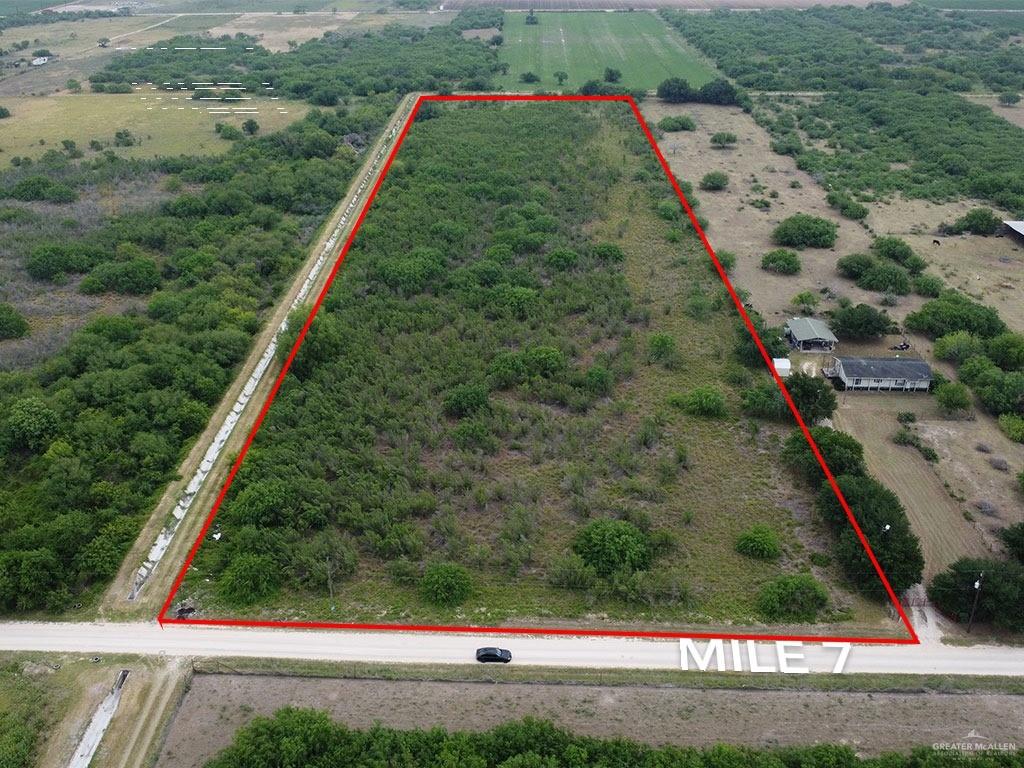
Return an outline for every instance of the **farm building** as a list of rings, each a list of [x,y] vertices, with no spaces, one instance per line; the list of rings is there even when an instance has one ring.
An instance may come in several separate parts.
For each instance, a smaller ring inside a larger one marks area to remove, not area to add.
[[[791,346],[802,351],[824,351],[831,352],[839,340],[823,321],[812,318],[796,317],[788,320],[785,326],[785,334]]]
[[[1007,233],[1024,242],[1024,221],[1002,221]]]
[[[848,390],[888,391],[929,391],[933,376],[930,368],[924,360],[909,358],[877,358],[835,357],[829,366],[824,367],[822,372],[825,377],[832,379],[837,388]]]

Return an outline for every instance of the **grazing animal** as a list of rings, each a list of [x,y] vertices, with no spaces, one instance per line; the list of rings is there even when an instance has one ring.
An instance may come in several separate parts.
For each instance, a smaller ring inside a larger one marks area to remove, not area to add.
[[[941,245],[941,241],[937,239],[933,239],[933,245],[939,246]]]

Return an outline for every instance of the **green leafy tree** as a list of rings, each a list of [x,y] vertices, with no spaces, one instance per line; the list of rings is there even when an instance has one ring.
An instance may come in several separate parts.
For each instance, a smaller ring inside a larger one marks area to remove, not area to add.
[[[994,235],[1002,229],[1002,219],[989,208],[981,207],[973,209],[955,221],[953,225],[946,228],[947,232],[951,234],[960,234],[966,232],[977,235],[984,236]]]
[[[999,94],[998,100],[1001,105],[1006,106],[1013,106],[1019,103],[1021,99],[1020,94],[1016,92],[1008,91]]]
[[[969,389],[963,384],[959,382],[945,382],[935,389],[936,400],[943,413],[949,416],[961,416],[971,411],[972,405],[972,399]]]
[[[786,386],[800,414],[808,424],[824,419],[831,418],[838,404],[836,394],[830,382],[823,378],[808,375],[798,371],[792,374],[786,381]]]
[[[983,338],[989,338],[1004,332],[1006,328],[997,311],[974,301],[959,292],[950,290],[922,306],[920,310],[908,314],[905,320],[905,326],[910,330],[920,332],[934,338],[958,331],[967,331]]]
[[[820,295],[810,291],[802,291],[794,296],[791,301],[791,305],[797,309],[802,314],[809,314],[813,312],[816,307],[820,304],[821,299]]]
[[[242,130],[246,135],[253,136],[258,132],[260,127],[257,121],[251,118],[249,118],[242,123]]]
[[[673,77],[662,81],[658,86],[656,92],[658,98],[669,103],[681,103],[693,101],[695,93],[686,80],[681,78]]]
[[[884,310],[880,311],[866,304],[861,303],[856,305],[838,308],[831,313],[831,328],[837,337],[844,340],[864,340],[877,338],[893,331],[894,323]]]
[[[617,69],[608,67],[610,68],[605,68],[603,76],[604,81],[608,83],[618,83],[622,77],[621,71]]]
[[[667,116],[658,122],[658,127],[663,131],[667,132],[694,131],[696,128],[696,124],[692,117],[684,115],[682,116]]]
[[[810,427],[810,432],[832,474],[836,476],[843,474],[862,475],[865,471],[862,445],[850,435],[827,427]],[[795,429],[785,441],[782,455],[787,464],[809,481],[816,484],[823,479],[823,472],[801,430]]]
[[[559,86],[562,86],[567,81],[569,76],[567,72],[559,70],[553,74],[557,81]]]

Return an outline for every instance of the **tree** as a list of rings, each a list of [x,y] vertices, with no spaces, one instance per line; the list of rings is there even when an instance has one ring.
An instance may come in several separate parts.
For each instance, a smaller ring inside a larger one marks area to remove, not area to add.
[[[246,135],[253,136],[259,131],[259,124],[255,120],[250,118],[244,121],[241,126],[243,131]]]
[[[557,81],[559,86],[562,86],[567,80],[569,76],[567,72],[559,70],[553,74]]]
[[[65,84],[65,86],[70,92],[78,94],[82,92],[82,85],[78,80],[74,79],[68,79]]]
[[[1001,536],[1006,547],[1009,552],[1015,559],[1024,564],[1024,521],[1007,527],[1001,532]]]
[[[528,84],[536,83],[540,82],[540,77],[531,71],[521,73],[520,78],[519,77],[521,83]]]
[[[871,249],[874,254],[880,258],[890,260],[902,265],[906,264],[915,255],[911,247],[903,239],[893,236],[885,236],[875,238],[871,245]]]
[[[855,253],[839,258],[836,264],[838,272],[843,276],[850,279],[856,280],[879,263],[873,255],[864,253]]]
[[[622,74],[620,70],[608,67],[610,68],[605,68],[603,78],[606,83],[617,83],[621,80]]]
[[[728,186],[729,180],[728,176],[725,172],[719,171],[713,171],[704,175],[699,184],[700,189],[707,191],[717,191],[724,190]]]
[[[945,415],[958,417],[970,412],[972,405],[972,400],[969,388],[960,382],[946,382],[938,386],[935,390],[935,396],[939,406]]]
[[[535,13],[533,9],[530,9],[526,18],[525,19],[525,24],[530,25],[535,25],[539,24],[539,18]]]
[[[19,338],[23,337],[28,334],[29,328],[28,323],[18,310],[8,303],[0,302],[0,340]]]
[[[717,132],[711,136],[710,142],[713,148],[726,148],[736,144],[737,138],[735,134],[728,132]]]
[[[9,109],[3,106],[0,106],[0,119],[10,118],[11,114]]]
[[[704,103],[722,105],[731,105],[740,103],[739,91],[727,80],[720,78],[709,82],[700,87],[696,99]]]
[[[1014,631],[1024,630],[1024,610],[1020,610],[1024,602],[1024,566],[1016,562],[996,560],[963,558],[955,562],[946,570],[936,575],[928,586],[928,597],[942,613],[961,623],[967,623],[973,614],[976,622],[991,623],[998,628]]]
[[[833,222],[817,217],[802,213],[798,213],[784,220],[773,230],[772,239],[777,245],[790,247],[799,249],[804,247],[829,248],[835,244],[837,233],[837,225]]]
[[[905,295],[909,293],[911,287],[910,278],[906,270],[898,264],[888,263],[877,263],[858,277],[856,281],[857,286],[866,290],[899,295]]]
[[[831,417],[838,404],[834,389],[826,379],[805,374],[801,372],[795,372],[786,381],[786,387],[790,394],[798,411],[808,424]]]
[[[989,358],[1005,371],[1017,371],[1024,370],[1024,335],[1011,332],[1005,332],[988,340],[985,345],[985,350]]]
[[[919,311],[908,314],[904,322],[908,329],[926,334],[932,338],[937,338],[961,330],[970,332],[982,338],[989,338],[1004,332],[1006,327],[996,310],[976,302],[954,290],[947,290],[938,297],[924,304]]]
[[[798,574],[779,577],[765,584],[758,596],[757,602],[758,610],[768,621],[789,621],[812,622],[816,620],[818,613],[828,605],[828,591],[810,574]]]
[[[1021,98],[1019,93],[1010,91],[1006,92],[1000,93],[998,99],[1000,104],[1004,106],[1013,106],[1020,102]]]
[[[658,98],[669,103],[680,103],[689,102],[694,100],[695,93],[688,83],[685,79],[673,77],[663,81],[658,85],[656,93]]]
[[[795,307],[803,314],[811,314],[821,301],[820,296],[814,292],[808,291],[802,291],[794,296],[790,303]]]
[[[894,323],[884,310],[880,311],[866,304],[861,303],[853,306],[842,307],[832,311],[830,324],[833,331],[838,338],[845,340],[865,340],[879,337],[891,332],[894,327]]]
[[[848,434],[826,427],[811,427],[809,431],[833,476],[865,474],[863,447],[857,440]],[[787,464],[809,481],[816,484],[822,480],[823,473],[819,464],[801,430],[795,429],[786,440],[783,447],[782,456]]]
[[[572,546],[574,552],[579,556],[602,577],[609,577],[616,573],[629,573],[647,568],[652,558],[651,548],[647,535],[627,520],[600,519],[592,521],[577,533]]]
[[[42,451],[57,433],[59,421],[56,412],[39,397],[29,396],[14,401],[11,405],[7,418],[7,427],[14,446],[36,452]]]
[[[420,591],[424,600],[438,606],[451,607],[461,604],[468,598],[473,589],[472,578],[468,571],[458,564],[446,562],[435,562],[427,565],[420,583]]]
[[[781,248],[770,251],[763,256],[760,266],[764,270],[784,275],[791,275],[799,273],[801,269],[801,262],[798,254],[791,250]]]
[[[721,392],[712,386],[703,386],[696,388],[685,396],[673,396],[670,400],[670,404],[675,405],[691,415],[707,418],[721,418],[727,415],[726,401]]]

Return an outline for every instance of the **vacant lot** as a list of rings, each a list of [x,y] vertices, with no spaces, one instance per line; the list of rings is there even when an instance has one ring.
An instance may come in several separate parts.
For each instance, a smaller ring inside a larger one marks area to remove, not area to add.
[[[726,191],[699,194],[701,214],[709,220],[708,235],[713,247],[737,254],[734,282],[771,324],[780,325],[797,311],[789,302],[798,291],[829,292],[878,307],[881,295],[858,288],[835,272],[835,261],[844,254],[866,251],[874,234],[894,234],[904,238],[950,284],[999,309],[1011,327],[1024,330],[1024,251],[1011,237],[937,236],[939,224],[953,221],[978,203],[969,201],[942,204],[900,198],[871,205],[866,227],[838,216],[825,202],[825,191],[808,175],[797,169],[792,158],[772,153],[767,134],[739,109],[698,105],[672,106],[649,101],[642,108],[652,124],[667,115],[691,114],[698,130],[665,134],[659,143],[677,176],[696,183],[709,171],[725,171],[731,180]],[[974,421],[941,420],[930,397],[853,393],[842,396],[835,423],[864,443],[870,471],[898,494],[924,547],[927,574],[933,574],[960,556],[984,554],[994,544],[993,530],[1019,520],[1019,496],[1015,495],[1012,477],[989,466],[987,455],[973,450],[976,442],[990,445],[1014,467],[1024,466],[1024,452],[1005,438],[991,418],[980,416]],[[790,278],[763,271],[759,265],[762,254],[774,247],[770,234],[779,221],[799,211],[834,220],[840,229],[834,249],[804,249],[800,254],[803,270]],[[896,412],[913,409],[922,420],[918,432],[942,457],[938,465],[929,464],[913,449],[892,444]],[[893,339],[863,345],[839,344],[839,353],[889,356]],[[735,149],[710,150],[709,135],[721,131],[737,134]],[[921,297],[905,296],[888,312],[898,320],[924,303]],[[973,506],[984,499],[1003,509],[999,519],[985,517]],[[930,360],[932,342],[923,337],[911,336],[915,351]],[[760,200],[769,207],[760,209],[751,203]],[[826,299],[821,310],[835,306]]]
[[[156,765],[160,768],[198,768],[229,743],[237,729],[258,716],[265,716],[284,706],[321,708],[352,728],[370,728],[376,723],[395,728],[445,727],[450,730],[485,730],[502,721],[530,716],[547,719],[573,732],[598,737],[624,737],[655,745],[668,744],[702,746],[719,742],[764,747],[818,743],[847,743],[866,756],[941,741],[960,741],[975,731],[983,741],[1020,743],[1024,738],[1024,697],[970,694],[961,695],[727,690],[695,690],[675,688],[488,683],[416,682],[219,675],[196,675],[169,731]]]
[[[507,14],[503,31],[502,61],[509,64],[508,75],[501,80],[506,89],[560,88],[555,72],[565,72],[568,77],[561,89],[577,89],[587,80],[602,79],[606,66],[622,72],[621,85],[634,89],[652,89],[669,76],[686,78],[693,85],[700,85],[714,78],[716,70],[707,63],[657,16],[651,13],[639,12],[621,14],[599,13],[540,13],[538,25],[526,25],[524,14]],[[519,76],[529,71],[542,78],[538,84],[522,84]]]
[[[5,49],[14,41],[28,41],[30,45],[25,51],[12,53],[0,58],[0,100],[9,96],[50,94],[65,89],[66,80],[75,79],[87,87],[86,78],[122,53],[116,49],[146,46],[178,34],[201,33],[215,24],[227,21],[230,17],[206,16],[166,16],[104,18],[13,28],[4,32]],[[48,49],[57,57],[41,67],[30,67],[26,61],[17,68],[10,66],[23,57],[31,58],[31,52],[40,49]],[[108,48],[100,48],[96,42],[106,37],[111,41]]]
[[[656,170],[639,131],[620,105],[608,113],[609,127],[595,133],[594,116],[584,109],[539,106],[454,111],[415,126],[395,163],[406,171],[402,185],[390,178],[366,221],[363,241],[350,253],[311,339],[333,327],[366,337],[362,350],[319,357],[320,342],[304,347],[218,519],[177,599],[194,599],[204,615],[327,618],[355,621],[658,623],[757,623],[755,597],[761,585],[780,574],[810,569],[810,554],[829,547],[809,523],[809,495],[778,470],[779,429],[754,429],[736,417],[739,384],[758,374],[735,370],[736,318],[697,240],[682,233],[678,203]],[[631,603],[592,581],[589,587],[567,589],[551,583],[577,532],[597,518],[628,519],[674,543],[660,551],[651,573],[671,586]],[[585,262],[560,274],[531,249],[512,256],[480,258],[521,218],[544,210],[544,239],[588,253],[592,243],[614,243],[625,254],[621,264]],[[572,393],[580,374],[538,374],[514,387],[494,383],[495,349],[532,349],[536,338],[565,355],[563,371],[614,370],[614,386],[596,398]],[[239,570],[248,558],[239,547],[252,530],[238,514],[284,482],[296,498],[321,488],[300,516],[285,507],[263,523],[260,535],[273,542],[256,569],[273,560],[283,578],[266,591]],[[427,283],[394,290],[377,260],[413,247],[421,237],[426,205],[435,230],[456,233],[447,265]],[[305,580],[299,558],[325,534],[301,531],[311,513],[345,536],[338,546],[351,563],[348,579]],[[460,605],[431,604],[419,589],[423,565],[436,559],[454,560],[472,572],[473,590]],[[512,154],[517,175],[504,195],[514,200],[522,183],[545,207],[465,199],[464,189],[432,181],[457,172],[486,194],[493,173],[503,179]],[[884,608],[846,593],[830,569],[813,567],[833,587],[833,605],[853,626],[891,629]],[[783,553],[777,561],[756,561],[735,551],[736,538],[755,522],[776,530]],[[725,400],[725,417],[701,418],[687,414],[677,398],[699,386],[718,387]],[[440,394],[466,385],[480,381],[488,402],[460,418]],[[556,176],[526,149],[540,128],[563,143]],[[509,278],[539,297],[529,315],[488,308],[506,294]],[[660,337],[676,348],[668,364],[649,356],[649,340]],[[479,269],[489,275],[470,301],[459,286]],[[429,196],[417,191],[419,168],[433,168]],[[402,243],[378,253],[384,233]],[[402,388],[377,391],[380,384],[402,379]],[[380,500],[376,487],[383,481],[391,490]],[[359,452],[359,460],[341,458],[338,452]]]
[[[146,90],[133,94],[61,94],[48,97],[22,97],[5,99],[3,103],[12,111],[12,117],[4,121],[4,130],[0,137],[0,158],[19,156],[37,157],[49,149],[61,149],[61,142],[66,139],[74,140],[79,148],[88,151],[90,141],[95,140],[124,157],[142,157],[219,154],[228,150],[233,144],[219,137],[213,128],[217,122],[240,126],[246,119],[256,119],[263,134],[276,131],[303,117],[310,107],[305,103],[259,97],[245,103],[245,109],[255,109],[256,114],[232,114],[210,113],[209,103],[196,102],[183,95]],[[129,130],[137,142],[129,147],[113,147],[114,135],[118,130]]]
[[[290,43],[301,43],[307,40],[321,37],[329,31],[345,35],[359,34],[391,24],[415,27],[427,27],[448,24],[456,14],[446,12],[402,13],[363,13],[352,11],[333,13],[269,15],[265,13],[246,13],[215,26],[209,31],[212,37],[242,33],[257,38],[261,46],[273,51],[284,51],[290,49]]]

